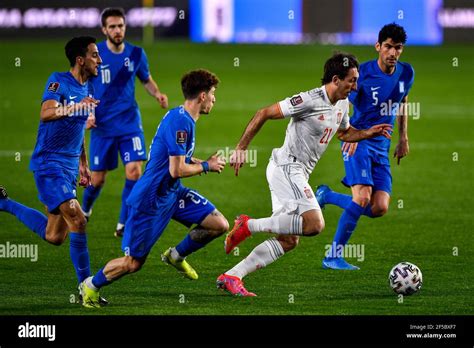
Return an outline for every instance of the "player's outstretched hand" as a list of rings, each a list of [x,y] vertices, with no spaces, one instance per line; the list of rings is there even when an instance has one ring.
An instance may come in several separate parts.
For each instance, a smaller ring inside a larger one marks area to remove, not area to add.
[[[343,154],[348,154],[348,156],[353,156],[357,148],[358,142],[343,142],[341,149]]]
[[[160,105],[163,109],[167,109],[168,107],[168,98],[166,94],[163,94],[161,93],[157,95],[156,98],[160,104]]]
[[[405,157],[409,152],[409,148],[408,139],[403,139],[405,140],[400,140],[396,146],[394,153],[394,158],[397,158],[397,165],[401,164],[400,163],[401,158]]]
[[[224,158],[217,155],[217,152],[215,153],[207,159],[208,165],[209,163],[209,170],[212,172],[216,172],[221,173],[225,166],[226,162]]]
[[[80,178],[79,182],[79,186],[86,187],[90,186],[91,184],[91,173],[88,166],[81,163],[79,167]]]
[[[392,124],[378,124],[368,129],[369,134],[371,138],[382,135],[389,139],[391,139]]]
[[[239,171],[242,166],[244,165],[246,157],[246,152],[243,150],[235,149],[230,158],[230,166],[234,168],[235,176],[238,176]]]

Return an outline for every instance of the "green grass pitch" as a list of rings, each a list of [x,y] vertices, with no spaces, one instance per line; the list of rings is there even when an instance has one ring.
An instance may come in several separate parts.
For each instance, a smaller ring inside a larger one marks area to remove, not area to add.
[[[472,46],[414,47],[407,46],[401,58],[414,66],[416,75],[409,101],[418,102],[421,108],[421,118],[409,121],[410,155],[398,166],[392,160],[393,194],[389,213],[381,219],[362,218],[350,242],[365,246],[364,261],[348,259],[361,267],[359,272],[341,272],[322,270],[321,263],[326,245],[331,242],[341,210],[333,205],[324,210],[326,229],[319,237],[302,238],[299,247],[274,264],[247,277],[245,286],[259,295],[255,298],[233,298],[215,289],[215,278],[239,261],[268,236],[260,235],[242,243],[239,256],[224,254],[223,236],[187,259],[200,274],[200,280],[192,282],[179,276],[175,270],[160,261],[160,252],[182,240],[187,228],[172,222],[152,251],[143,269],[103,289],[102,294],[110,300],[111,305],[98,311],[89,311],[74,303],[76,279],[69,257],[68,243],[60,247],[54,247],[42,241],[14,218],[4,213],[0,213],[0,243],[38,244],[39,260],[0,258],[0,314],[103,314],[110,315],[133,314],[177,315],[192,314],[306,315],[395,314],[473,314],[474,247],[472,206],[473,201],[474,136],[472,121],[474,117]],[[197,124],[196,157],[205,158],[218,149],[233,148],[256,110],[298,92],[319,86],[323,64],[335,48],[329,46],[199,45],[182,42],[160,42],[146,48],[152,73],[163,92],[168,94],[171,106],[182,104],[179,79],[186,70],[202,67],[215,71],[222,80],[216,93],[217,102],[211,115],[202,117]],[[42,41],[1,42],[0,74],[0,183],[6,186],[11,197],[29,206],[43,211],[28,164],[35,142],[39,118],[40,100],[46,79],[52,71],[65,71],[68,67],[63,51],[64,41]],[[271,213],[270,196],[265,176],[265,170],[271,149],[282,145],[287,121],[268,121],[250,147],[258,152],[258,164],[255,168],[245,167],[237,179],[229,166],[221,175],[214,174],[183,180],[184,184],[198,190],[216,205],[232,224],[236,214],[247,213],[255,217],[265,217]],[[124,174],[121,166],[108,176],[106,185],[94,208],[94,213],[88,227],[90,255],[93,273],[108,260],[121,255],[120,242],[113,235],[120,205]],[[424,283],[419,293],[400,301],[388,286],[387,277],[392,266],[404,260],[415,263],[423,271]],[[337,140],[333,141],[309,180],[312,186],[325,183],[342,192],[350,192],[339,183],[343,175],[343,166]],[[164,113],[138,82],[136,91],[148,146]],[[373,47],[342,47],[365,61],[376,57]]]

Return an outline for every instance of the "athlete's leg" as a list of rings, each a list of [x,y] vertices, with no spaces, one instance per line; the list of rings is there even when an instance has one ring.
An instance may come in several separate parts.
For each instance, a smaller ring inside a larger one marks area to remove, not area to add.
[[[136,183],[142,174],[142,161],[133,161],[125,164],[125,174],[126,178],[121,197],[122,201],[120,213],[118,222],[115,234],[116,237],[123,237],[124,226],[128,216],[128,207],[126,201]]]
[[[373,217],[380,217],[384,215],[388,212],[389,207],[390,197],[389,193],[386,192],[381,190],[378,190],[373,193],[371,200],[371,208]]]
[[[90,150],[90,164],[92,184],[85,189],[83,196],[82,209],[85,214],[86,218],[89,218],[92,212],[92,208],[94,203],[98,197],[105,183],[107,172],[118,167],[118,143],[116,138],[112,137],[102,137],[92,134],[91,133]]]
[[[59,208],[61,214],[67,224],[69,230],[70,246],[70,256],[76,272],[79,283],[81,282],[90,275],[90,263],[87,242],[86,227],[87,221],[79,203],[76,199],[72,199],[61,204]]]
[[[124,186],[122,193],[122,203],[118,223],[116,229],[115,236],[120,237],[123,235],[125,222],[127,221],[128,209],[126,202],[127,199],[134,186],[142,174],[142,168],[143,162],[147,160],[147,156],[145,148],[145,140],[143,131],[137,133],[129,134],[118,138],[118,149],[125,168],[125,174],[126,176]]]

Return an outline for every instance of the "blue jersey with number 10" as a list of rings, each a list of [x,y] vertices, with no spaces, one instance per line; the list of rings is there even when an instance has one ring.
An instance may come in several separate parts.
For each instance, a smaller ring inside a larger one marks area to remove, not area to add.
[[[395,71],[390,75],[383,72],[379,67],[376,60],[372,60],[361,64],[359,70],[360,76],[358,82],[358,89],[350,94],[349,99],[354,108],[354,113],[350,120],[351,125],[358,129],[366,129],[381,123],[388,123],[394,125],[396,114],[404,97],[408,95],[414,80],[414,70],[410,64],[402,62],[397,62]],[[388,152],[390,145],[390,140],[382,136],[376,138],[364,140],[370,143],[371,146],[383,153]]]
[[[159,125],[150,147],[149,158],[143,175],[135,185],[127,200],[127,204],[146,213],[152,214],[158,205],[174,199],[173,193],[177,192],[181,185],[180,180],[172,178],[169,169],[169,156],[185,156],[185,162],[190,163],[194,151],[195,141],[195,121],[182,105],[170,110],[163,118]]]
[[[97,45],[101,57],[103,62],[99,67],[99,73],[98,77],[92,80],[95,92],[95,98],[100,101],[95,114],[97,127],[92,129],[93,134],[104,137],[112,137],[135,133],[142,131],[141,119],[139,109],[135,99],[135,77],[137,77],[143,82],[148,82],[150,75],[147,58],[144,49],[125,42],[125,47],[123,52],[118,54],[109,50],[105,41]]]

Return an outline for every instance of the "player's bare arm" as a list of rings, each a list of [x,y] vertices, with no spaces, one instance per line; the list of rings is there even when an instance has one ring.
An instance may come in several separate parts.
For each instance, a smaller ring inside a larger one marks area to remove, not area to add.
[[[352,156],[355,152],[357,148],[358,144],[358,142],[343,142],[341,146],[341,149],[342,153],[347,153],[348,156]],[[353,107],[351,102],[349,102],[349,107],[351,111]],[[352,110],[351,113],[352,115]]]
[[[397,159],[397,163],[399,166],[401,158],[405,157],[409,152],[408,131],[407,129],[408,123],[407,106],[408,96],[405,96],[399,109],[399,115],[397,115],[397,121],[399,133],[399,141],[395,148],[394,155]]]
[[[382,135],[389,139],[391,138],[390,132],[392,128],[391,124],[379,124],[367,129],[363,130],[359,130],[351,126],[350,126],[345,130],[338,130],[338,138],[343,141],[348,143],[355,142],[365,139],[376,137]]]
[[[166,94],[161,93],[159,88],[157,84],[150,75],[149,80],[144,83],[144,86],[147,91],[151,96],[155,97],[160,104],[162,108],[166,109],[167,107],[168,109],[168,98]]]
[[[85,187],[91,185],[91,173],[89,167],[87,158],[85,141],[85,137],[84,137],[81,154],[80,156],[79,167],[80,178],[79,185]]]
[[[244,152],[248,147],[250,143],[266,121],[272,119],[283,119],[284,117],[278,104],[276,103],[272,105],[259,110],[257,112],[250,121],[246,128],[237,145],[235,150],[230,159],[230,165],[234,167],[235,175],[238,176],[239,169],[242,167],[245,160],[245,154]]]
[[[199,163],[195,163],[189,164],[185,162],[185,156],[169,156],[169,169],[170,173],[173,178],[180,178],[189,177],[210,171],[211,172],[216,172],[221,173],[225,166],[226,162],[222,157],[217,156],[217,153],[208,158],[206,161]]]

